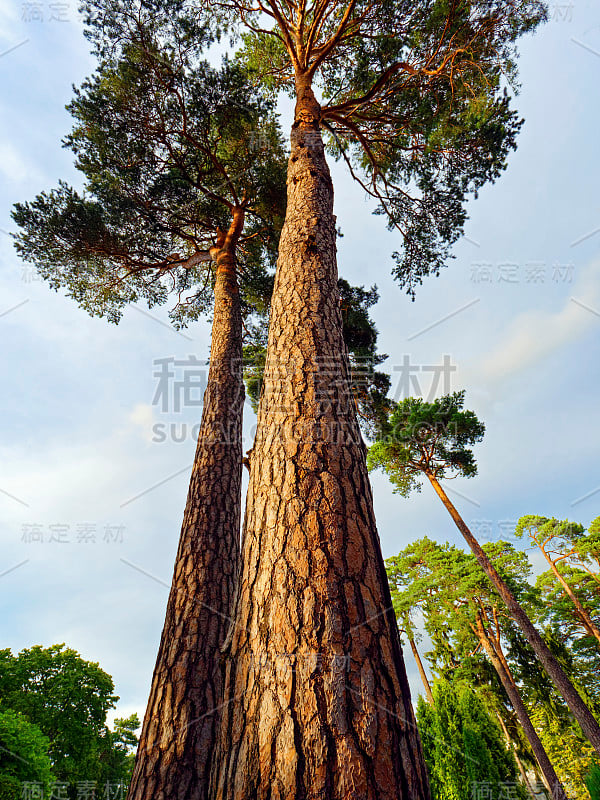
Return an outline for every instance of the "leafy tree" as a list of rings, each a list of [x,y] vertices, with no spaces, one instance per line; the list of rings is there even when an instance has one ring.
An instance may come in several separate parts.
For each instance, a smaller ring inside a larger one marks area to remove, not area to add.
[[[594,622],[590,610],[583,605],[571,584],[564,575],[558,565],[570,559],[582,559],[584,564],[589,558],[590,551],[586,547],[583,525],[576,523],[572,523],[567,520],[562,521],[537,515],[524,515],[519,520],[514,533],[519,537],[528,536],[533,545],[538,548],[549,565],[552,573],[573,605],[576,613],[587,634],[594,637],[600,646],[600,630]],[[596,587],[595,610],[598,614],[598,591]],[[588,568],[585,573],[594,581],[594,575]],[[582,547],[585,555],[581,554]]]
[[[389,575],[399,601],[404,597],[423,606],[426,614],[426,629],[435,641],[440,641],[442,632],[449,633],[454,644],[454,651],[467,652],[472,656],[481,648],[495,669],[548,784],[552,789],[556,797],[566,797],[553,767],[532,723],[513,676],[502,645],[505,636],[506,616],[502,602],[480,567],[475,557],[449,545],[443,546],[425,538],[411,545],[396,557],[388,561]],[[526,585],[522,577],[530,570],[526,556],[504,543],[486,544],[486,552],[493,556],[498,569],[510,580],[514,592],[519,589],[521,594]]]
[[[408,398],[398,404],[390,416],[384,435],[373,444],[369,451],[368,464],[371,469],[381,468],[388,474],[396,492],[406,496],[415,488],[419,488],[423,476],[428,479],[471,549],[481,569],[488,578],[516,622],[596,751],[600,753],[600,726],[535,627],[508,584],[498,572],[493,561],[475,538],[441,485],[440,480],[459,476],[472,477],[477,473],[476,462],[471,447],[483,437],[485,428],[472,411],[463,410],[465,392],[456,392],[429,403],[413,398]]]
[[[95,663],[84,660],[78,653],[61,643],[45,648],[38,646],[23,650],[16,656],[9,650],[0,650],[0,691],[3,707],[9,715],[4,721],[14,725],[14,736],[23,736],[24,747],[29,738],[32,743],[32,756],[45,747],[52,764],[52,775],[59,781],[72,784],[81,781],[95,781],[99,784],[127,779],[130,748],[137,742],[133,732],[139,721],[134,716],[120,722],[113,733],[106,726],[106,714],[117,702],[112,678]],[[40,770],[44,771],[45,760],[39,755]],[[32,731],[20,725],[23,720],[30,724]]]
[[[595,763],[586,779],[586,785],[590,794],[591,800],[600,800],[600,766]]]
[[[288,198],[271,309],[269,338],[255,445],[249,458],[250,478],[245,527],[243,565],[231,644],[226,655],[230,664],[216,784],[220,793],[243,799],[260,794],[265,783],[287,796],[348,791],[349,774],[363,797],[426,796],[427,789],[418,743],[398,719],[411,716],[395,618],[388,612],[389,594],[376,532],[363,447],[353,409],[348,405],[348,366],[344,351],[338,298],[333,188],[322,141],[341,155],[376,198],[388,222],[406,233],[396,272],[409,293],[424,275],[438,270],[464,222],[464,201],[471,191],[500,175],[520,124],[503,92],[506,75],[515,76],[515,40],[545,17],[539,2],[381,2],[325,0],[303,4],[223,0],[203,6],[207,14],[243,33],[244,52],[239,56],[273,92],[289,90],[295,100],[288,171]],[[317,650],[329,660],[343,648],[351,665],[341,690],[321,692],[321,682],[297,678],[275,668],[282,646],[290,655]],[[374,728],[364,721],[365,707],[395,709]],[[310,618],[296,624],[297,597],[310,594]],[[321,557],[324,531],[327,543],[326,568],[314,569]],[[364,673],[391,677],[366,686]],[[267,660],[257,675],[253,667],[259,655]],[[383,644],[376,652],[370,645],[372,638]],[[282,579],[272,580],[276,563]],[[348,609],[360,609],[356,620]],[[290,761],[279,754],[296,753]]]
[[[524,800],[526,794],[517,777],[517,767],[513,757],[503,741],[501,732],[474,691],[464,684],[438,680],[433,685],[434,705],[426,705],[420,697],[417,712],[417,720],[422,740],[431,783],[432,800],[468,800],[477,795],[478,786],[485,787],[492,797],[503,797],[509,784],[511,793]]]
[[[243,314],[265,313],[273,280],[267,272],[273,264],[285,205],[284,155],[272,105],[254,90],[239,66],[225,61],[220,70],[211,67],[181,21],[164,26],[146,16],[141,30],[121,29],[121,50],[78,89],[69,107],[76,124],[64,143],[77,157],[76,165],[87,181],[83,195],[64,183],[28,203],[16,203],[13,216],[22,231],[14,237],[18,253],[33,263],[53,289],[63,288],[86,310],[118,323],[125,306],[144,298],[150,307],[177,298],[171,314],[176,324],[184,325],[210,310],[220,241],[238,216],[234,239],[231,243],[243,298]],[[255,141],[267,142],[260,150]]]
[[[545,19],[545,6],[541,2],[507,3],[417,3],[369,4],[360,0],[309,3],[297,8],[273,1],[257,5],[247,0],[222,0],[217,7],[223,21],[240,34],[244,46],[240,57],[269,89],[293,94],[297,102],[295,128],[307,127],[320,130],[332,155],[346,163],[353,178],[377,201],[377,210],[403,238],[403,253],[397,253],[395,275],[411,294],[424,276],[444,266],[452,243],[460,236],[465,218],[465,196],[500,176],[522,123],[510,106],[508,88],[516,88],[515,40]],[[323,101],[317,102],[314,92],[320,91]]]
[[[170,301],[173,323],[185,325],[213,308],[211,358],[198,441],[166,615],[130,791],[138,797],[178,793],[183,785],[198,799],[207,796],[209,769],[222,699],[221,647],[226,639],[238,570],[241,503],[243,385],[241,368],[243,332],[264,318],[269,302],[277,240],[285,209],[285,159],[273,103],[251,83],[241,64],[225,60],[219,69],[209,65],[201,49],[211,44],[211,36],[175,3],[162,14],[150,5],[127,9],[117,18],[102,17],[112,34],[96,71],[76,92],[69,108],[76,123],[65,144],[78,156],[76,165],[86,179],[83,195],[62,182],[57,189],[40,195],[31,203],[17,205],[13,217],[22,229],[15,241],[20,254],[37,265],[39,272],[56,289],[63,288],[87,311],[117,323],[126,305],[144,299],[150,307]]]
[[[31,724],[23,714],[0,705],[0,796],[5,800],[21,798],[21,784],[26,781],[41,784],[44,792],[48,792],[53,779],[51,761],[48,753],[50,742],[37,725]]]
[[[105,769],[107,774],[113,776],[112,781],[121,781],[125,786],[129,786],[133,773],[135,758],[135,752],[138,742],[136,731],[140,728],[141,723],[136,712],[128,718],[115,718],[112,730],[107,730],[104,734],[100,748],[98,757]]]
[[[598,657],[598,649],[596,639],[589,634],[575,607],[552,571],[548,570],[537,577],[536,586],[542,599],[542,603],[538,617],[539,623],[550,626],[560,638],[563,643],[567,644],[578,656],[587,662],[593,674]],[[593,618],[597,617],[598,601],[597,585],[588,572],[563,562],[557,565],[558,570],[576,595],[579,601]]]

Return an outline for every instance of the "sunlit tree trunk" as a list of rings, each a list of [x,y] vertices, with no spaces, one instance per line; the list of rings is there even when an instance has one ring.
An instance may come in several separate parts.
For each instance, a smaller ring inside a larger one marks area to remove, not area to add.
[[[208,796],[208,779],[222,701],[222,675],[220,650],[228,630],[239,565],[240,511],[241,498],[243,385],[241,376],[242,326],[235,260],[235,245],[243,224],[243,213],[237,212],[227,236],[223,236],[212,254],[216,261],[216,276],[210,365],[200,430],[165,621],[136,759],[128,800],[205,800]]]
[[[506,661],[501,655],[488,635],[478,614],[477,623],[473,628],[481,644],[497,673],[532,749],[551,794],[553,800],[567,800],[567,797],[551,763],[543,745],[534,727]]]
[[[531,646],[543,667],[552,680],[578,722],[583,732],[596,751],[600,754],[600,727],[597,721],[568,678],[558,661],[534,626],[523,608],[518,602],[508,586],[495,569],[492,562],[470,530],[438,481],[432,473],[426,473],[433,487],[471,549],[482,569],[488,577]]]
[[[587,633],[592,636],[597,640],[598,645],[600,645],[600,631],[594,623],[590,615],[581,603],[569,585],[559,571],[555,563],[546,551],[543,546],[539,546],[544,556],[552,571],[576,609],[576,613]]]
[[[428,701],[433,707],[434,703],[434,700],[430,684],[421,658],[417,648],[414,638],[411,634],[407,633],[407,637],[424,687]]]
[[[250,480],[244,531],[242,570],[236,606],[236,623],[227,646],[226,698],[213,797],[230,800],[425,800],[428,796],[427,778],[410,699],[397,627],[376,529],[363,445],[348,386],[348,371],[337,292],[336,237],[332,184],[319,131],[319,107],[308,83],[300,78],[288,175],[288,200],[271,310],[268,349],[255,444],[250,459]]]

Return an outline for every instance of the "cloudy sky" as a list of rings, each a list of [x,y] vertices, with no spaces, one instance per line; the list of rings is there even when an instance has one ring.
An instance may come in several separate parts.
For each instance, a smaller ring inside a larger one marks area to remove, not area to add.
[[[192,374],[185,362],[208,357],[209,328],[202,322],[180,335],[168,326],[165,310],[129,308],[118,328],[89,317],[69,300],[50,291],[13,253],[11,206],[55,185],[61,178],[79,185],[70,154],[59,143],[71,126],[65,108],[75,85],[94,69],[73,2],[0,2],[0,319],[3,385],[0,421],[0,589],[3,625],[0,646],[14,649],[65,642],[114,675],[121,715],[144,709],[161,628],[193,454],[199,407],[175,408],[176,387],[170,384],[166,410],[157,402],[159,359],[177,359],[175,381]],[[449,363],[446,387],[442,375],[436,392],[466,388],[468,405],[486,422],[487,434],[477,449],[479,476],[452,484],[459,509],[483,540],[503,538],[521,514],[537,513],[588,522],[600,513],[598,396],[600,392],[600,204],[598,200],[598,152],[600,60],[600,10],[595,0],[551,6],[551,20],[537,35],[522,42],[520,111],[527,120],[506,174],[471,204],[467,235],[455,248],[455,259],[438,279],[429,279],[412,304],[390,278],[391,253],[399,246],[339,164],[333,166],[338,221],[344,233],[339,250],[340,273],[354,283],[378,285],[381,298],[374,312],[397,400],[407,391],[427,397],[436,391],[434,367]],[[443,507],[428,487],[408,501],[393,495],[383,476],[373,476],[379,530],[386,558],[422,535],[462,544]],[[406,658],[414,694],[421,690],[410,655]],[[249,449],[254,419],[248,407],[245,429]]]

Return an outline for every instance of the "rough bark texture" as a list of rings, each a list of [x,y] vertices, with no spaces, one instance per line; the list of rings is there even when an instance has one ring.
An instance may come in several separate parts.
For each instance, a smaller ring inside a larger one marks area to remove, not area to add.
[[[493,642],[489,639],[480,618],[475,629],[479,640],[497,673],[537,760],[545,780],[554,800],[568,800],[540,739],[535,730],[523,701],[505,660],[495,647]]]
[[[242,341],[240,304],[233,252],[240,219],[238,214],[227,237],[221,237],[221,246],[213,254],[217,263],[210,365],[198,442],[164,626],[136,759],[128,800],[205,800],[208,796],[208,778],[222,700],[223,683],[220,650],[228,630],[239,566],[242,447],[242,415],[244,392],[241,376]]]
[[[475,538],[435,477],[428,472],[427,477],[471,549],[482,569],[488,577],[531,646],[543,667],[552,680],[578,722],[583,732],[596,751],[600,756],[600,725],[586,705],[522,607],[518,602],[507,585],[495,569],[490,559]]]
[[[332,800],[353,798],[357,800],[424,800],[429,797],[425,768],[415,723],[395,619],[375,525],[365,455],[348,388],[348,371],[337,292],[336,237],[332,184],[318,127],[319,108],[309,87],[300,82],[288,175],[288,201],[272,304],[267,358],[255,444],[250,459],[250,480],[243,541],[243,563],[236,605],[236,623],[227,646],[226,697],[213,795],[220,800]]]

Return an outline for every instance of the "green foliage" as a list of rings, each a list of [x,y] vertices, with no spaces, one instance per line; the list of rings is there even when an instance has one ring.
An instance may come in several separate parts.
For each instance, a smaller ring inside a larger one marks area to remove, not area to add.
[[[538,515],[524,515],[518,520],[515,531],[515,535],[520,538],[528,536],[533,543],[540,547],[546,547],[556,552],[565,552],[574,548],[583,535],[584,527],[578,523],[573,523],[567,520],[560,521],[555,518],[549,518]]]
[[[586,786],[590,794],[591,800],[600,800],[600,766],[594,762],[586,779]]]
[[[438,642],[444,632],[453,641],[457,651],[473,649],[474,636],[472,627],[477,615],[487,615],[502,622],[503,627],[512,629],[512,621],[503,608],[503,604],[491,583],[479,565],[475,556],[447,543],[442,545],[424,536],[409,545],[396,556],[385,560],[393,604],[398,617],[419,611],[425,615],[427,632]],[[498,571],[520,599],[528,598],[533,591],[526,580],[530,567],[526,554],[517,551],[507,542],[494,542],[483,546]]]
[[[527,539],[542,552],[552,568],[538,577],[536,584],[543,597],[544,609],[540,615],[540,621],[551,626],[565,643],[569,643],[577,654],[592,663],[598,659],[597,642],[586,626],[575,604],[559,578],[563,580],[596,625],[600,625],[600,571],[597,520],[592,521],[586,534],[583,524],[537,515],[524,515],[518,521],[515,532],[517,537]]]
[[[429,474],[438,479],[460,476],[471,477],[476,474],[477,468],[471,446],[483,438],[485,427],[471,410],[463,410],[464,390],[444,396],[429,403],[419,398],[407,398],[396,405],[383,429],[383,433],[370,448],[367,461],[369,469],[381,468],[389,477],[395,492],[408,496],[413,489],[420,490],[422,474]]]
[[[536,585],[542,599],[542,606],[539,616],[540,623],[550,626],[564,643],[568,643],[575,653],[588,661],[592,665],[598,660],[597,640],[588,633],[581,620],[571,599],[566,593],[553,572],[549,570],[537,576]],[[597,581],[586,571],[562,561],[556,564],[556,568],[595,623],[600,625],[600,609],[599,596],[600,588]]]
[[[588,527],[588,531],[587,536],[582,539],[578,542],[578,552],[582,558],[593,559],[600,569],[600,515],[592,521]]]
[[[96,781],[99,785],[109,781],[127,781],[131,765],[130,751],[137,741],[134,732],[140,723],[136,716],[116,721],[114,731],[110,731],[106,725],[106,714],[117,702],[112,678],[95,663],[82,659],[77,652],[60,644],[46,648],[36,646],[22,651],[15,657],[10,650],[0,650],[0,694],[4,707],[21,716],[43,733],[50,743],[48,749],[54,777],[61,782]]]
[[[477,622],[481,623],[489,638],[497,638],[510,665],[510,669],[538,733],[558,775],[572,797],[583,800],[583,776],[588,769],[593,751],[577,724],[478,564],[474,556],[448,544],[443,545],[424,537],[409,545],[395,557],[386,560],[386,565],[395,612],[403,621],[406,614],[423,616],[425,629],[434,646],[426,655],[434,673],[454,682],[462,681],[474,688],[490,712],[501,717],[517,752],[523,761],[534,765],[532,754],[497,676],[481,649],[476,632]],[[484,544],[484,549],[519,601],[538,624],[546,616],[545,599],[527,580],[531,570],[527,555],[505,542]],[[597,657],[590,661],[564,643],[553,628],[544,630],[544,639],[566,674],[592,710],[600,714],[600,685],[597,673]]]
[[[48,753],[50,742],[37,725],[30,723],[25,716],[14,710],[0,706],[0,798],[20,797],[20,783],[25,781],[41,783],[46,793],[53,779],[51,761]]]
[[[344,160],[352,175],[377,203],[377,211],[402,237],[402,249],[395,254],[394,275],[411,296],[426,275],[439,273],[454,243],[464,231],[467,198],[502,174],[522,123],[512,107],[508,89],[516,93],[516,40],[546,19],[546,7],[541,1],[479,0],[451,3],[441,0],[383,0],[379,2],[332,0],[295,6],[259,7],[244,0],[225,0],[219,4],[218,19],[242,34],[242,59],[270,91],[294,92],[294,77],[308,74],[324,99],[320,123],[331,154]]]
[[[210,260],[193,260],[215,244],[218,229],[228,230],[234,207],[244,208],[246,224],[236,252],[245,314],[265,314],[269,302],[278,236],[285,211],[285,155],[272,101],[257,91],[240,65],[225,60],[218,70],[204,60],[201,48],[212,39],[185,14],[183,4],[174,3],[170,14],[154,16],[148,4],[134,21],[127,8],[104,16],[99,69],[83,83],[68,107],[76,123],[64,143],[77,157],[76,166],[85,179],[83,193],[60,181],[57,188],[41,194],[30,203],[16,203],[12,216],[21,230],[14,240],[20,257],[33,263],[54,290],[62,289],[88,312],[118,323],[125,305],[145,300],[150,307],[177,298],[171,313],[175,325],[182,326],[210,310],[213,270]]]
[[[469,800],[477,794],[477,785],[485,786],[491,797],[506,796],[508,786],[512,796],[525,799],[526,793],[517,778],[517,768],[513,756],[507,749],[500,730],[472,689],[464,684],[438,680],[433,684],[434,706],[430,707],[421,697],[417,707],[417,720],[431,783],[432,800]]]
[[[524,515],[518,521],[515,532],[516,536],[520,538],[528,537],[532,543],[549,556],[555,563],[566,559],[572,564],[587,571],[592,578],[600,584],[600,517],[591,522],[587,532],[582,524],[538,515]]]

